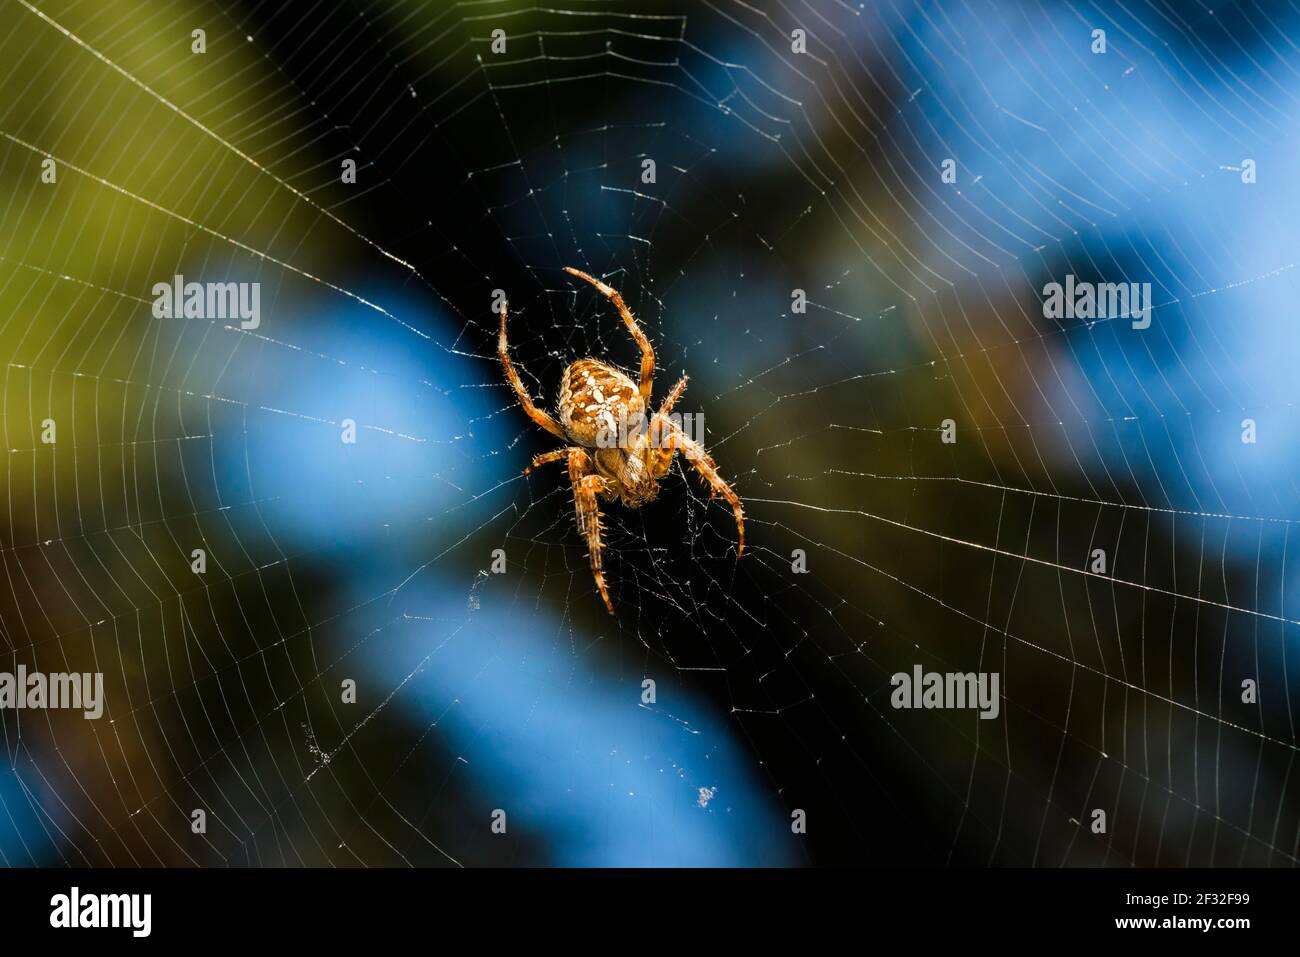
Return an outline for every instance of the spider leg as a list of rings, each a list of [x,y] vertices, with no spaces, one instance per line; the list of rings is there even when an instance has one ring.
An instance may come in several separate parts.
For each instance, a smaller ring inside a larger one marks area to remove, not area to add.
[[[667,416],[686,389],[689,376],[683,375],[679,381],[675,384],[660,409],[659,414]]]
[[[664,440],[667,433],[662,423],[667,421],[667,417],[685,390],[689,376],[683,375],[679,381],[674,385],[663,404],[652,420],[652,428],[650,434],[650,442],[653,447],[669,447]]]
[[[526,467],[523,474],[526,476],[535,469],[546,464],[567,459],[576,447],[565,447],[538,454],[534,457],[530,466]]]
[[[570,477],[572,481],[578,527],[587,542],[591,569],[599,591],[610,614],[615,614],[602,568],[601,517],[597,497],[604,488],[605,480],[593,471],[594,466],[591,459],[583,449],[575,447],[567,450]]]
[[[720,495],[731,505],[738,529],[738,543],[737,560],[743,554],[744,544],[744,515],[741,500],[730,486],[718,473],[716,463],[703,447],[670,421],[656,417],[657,421],[662,423],[661,428],[665,429],[669,436],[664,448],[679,450],[710,486],[713,494]]]
[[[509,357],[506,328],[508,305],[503,302],[502,306],[498,350],[507,378],[526,414],[538,425],[562,439],[567,438],[561,427],[547,412],[536,407],[522,382]]]
[[[592,276],[572,267],[565,267],[566,272],[591,284],[614,304],[642,353],[639,389],[643,408],[648,410],[652,388],[655,363],[653,349],[618,291]]]

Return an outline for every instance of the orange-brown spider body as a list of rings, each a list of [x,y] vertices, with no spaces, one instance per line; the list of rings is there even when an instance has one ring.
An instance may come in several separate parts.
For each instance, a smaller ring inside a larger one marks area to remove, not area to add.
[[[648,428],[644,430],[645,416],[637,385],[623,372],[601,361],[588,358],[571,363],[563,374],[557,411],[559,421],[568,438],[579,446],[596,450],[590,455],[595,472],[607,480],[600,494],[607,499],[618,498],[625,506],[635,508],[652,501],[658,495],[658,479],[666,475],[671,462],[671,453],[652,443]]]
[[[676,383],[661,408],[646,420],[653,380],[654,356],[652,348],[617,291],[586,273],[567,266],[565,271],[593,285],[614,304],[642,354],[639,382],[607,363],[593,358],[579,359],[564,369],[557,411],[558,421],[543,409],[537,408],[510,360],[506,330],[507,308],[502,306],[498,350],[506,376],[525,412],[536,424],[572,445],[537,455],[525,473],[542,464],[567,460],[579,529],[587,541],[592,573],[608,611],[614,612],[602,566],[601,518],[597,498],[618,499],[625,507],[636,508],[656,499],[659,481],[668,474],[674,454],[680,451],[711,487],[712,495],[720,495],[731,505],[738,528],[737,559],[744,551],[743,509],[739,497],[719,474],[712,458],[700,443],[686,434],[668,414],[686,388],[686,375]]]

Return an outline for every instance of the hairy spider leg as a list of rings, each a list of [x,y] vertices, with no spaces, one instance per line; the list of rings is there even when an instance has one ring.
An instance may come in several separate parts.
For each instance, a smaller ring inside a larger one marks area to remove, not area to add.
[[[591,284],[614,304],[642,353],[639,389],[642,402],[642,408],[648,410],[652,388],[655,363],[653,349],[618,291],[592,276],[572,267],[564,267],[566,272]]]
[[[666,416],[671,412],[676,403],[685,391],[688,381],[688,376],[684,374],[673,387],[670,391],[665,401],[661,407],[659,413]]]
[[[594,472],[594,464],[587,452],[575,446],[568,451],[568,466],[574,494],[576,516],[579,530],[587,542],[591,569],[599,591],[610,614],[615,614],[608,591],[602,565],[601,520],[597,496],[604,490],[605,480]]]
[[[663,404],[656,414],[654,421],[658,421],[661,416],[666,418],[671,412],[677,402],[685,391],[688,381],[688,376],[684,374],[672,388]],[[661,433],[656,432],[651,435],[652,441],[658,441],[661,437]]]
[[[508,307],[504,301],[501,308],[501,319],[498,346],[499,356],[508,379],[521,405],[528,416],[538,425],[562,439],[568,439],[558,423],[546,412],[536,407],[524,386],[509,357],[506,327]]]
[[[715,461],[704,448],[683,432],[681,428],[659,414],[655,417],[659,428],[665,430],[669,436],[664,448],[679,450],[709,485],[713,493],[721,495],[732,507],[738,530],[738,543],[737,560],[744,552],[744,515],[741,501],[729,484],[719,475]]]
[[[531,465],[526,467],[523,474],[526,476],[535,469],[543,465],[567,459],[570,454],[578,448],[570,446],[556,449],[536,455],[532,461]]]

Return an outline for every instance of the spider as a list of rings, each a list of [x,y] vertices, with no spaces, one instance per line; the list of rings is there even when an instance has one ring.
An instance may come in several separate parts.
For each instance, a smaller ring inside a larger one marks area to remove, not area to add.
[[[592,285],[613,303],[642,353],[639,386],[626,373],[599,359],[583,358],[569,364],[562,374],[557,419],[535,405],[509,358],[507,335],[507,305],[502,305],[498,352],[507,378],[526,414],[539,426],[571,445],[536,455],[524,475],[541,465],[567,460],[579,531],[586,539],[592,573],[608,612],[614,613],[602,565],[601,516],[597,498],[618,499],[627,508],[638,508],[656,499],[659,481],[668,474],[675,453],[680,451],[711,488],[710,499],[720,494],[732,507],[738,530],[737,560],[744,550],[744,518],[741,500],[722,477],[709,453],[667,416],[684,392],[689,378],[683,374],[646,429],[639,427],[649,406],[655,366],[653,349],[617,290],[578,269],[566,266],[564,271]]]

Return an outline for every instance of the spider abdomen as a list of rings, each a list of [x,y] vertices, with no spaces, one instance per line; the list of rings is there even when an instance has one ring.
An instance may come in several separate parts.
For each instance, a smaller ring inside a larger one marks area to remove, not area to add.
[[[640,394],[636,385],[628,375],[599,360],[584,358],[571,363],[563,372],[557,412],[560,423],[575,444],[594,448],[610,442],[606,436],[635,433],[643,411]]]

